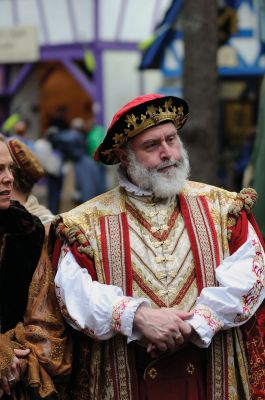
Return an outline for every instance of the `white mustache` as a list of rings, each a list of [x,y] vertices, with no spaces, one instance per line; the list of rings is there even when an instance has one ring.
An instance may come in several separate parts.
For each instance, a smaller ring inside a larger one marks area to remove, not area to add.
[[[157,167],[156,166],[156,171],[158,172],[162,169],[163,169],[167,167],[174,166],[178,167],[182,164],[180,159],[179,161],[176,160],[167,160],[169,161],[165,161],[162,163]]]

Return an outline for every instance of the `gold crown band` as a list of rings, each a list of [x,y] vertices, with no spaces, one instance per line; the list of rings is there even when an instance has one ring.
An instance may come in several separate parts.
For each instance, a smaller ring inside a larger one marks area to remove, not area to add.
[[[147,106],[146,111],[139,116],[135,116],[135,114],[127,114],[124,118],[125,127],[123,131],[118,133],[118,132],[113,135],[112,140],[113,144],[111,148],[102,152],[102,155],[109,161],[113,155],[113,151],[121,146],[128,141],[128,139],[132,138],[147,129],[162,122],[167,121],[172,121],[177,129],[181,128],[184,124],[188,118],[188,114],[185,114],[183,104],[177,107],[172,105],[172,99],[167,99],[164,104],[157,107],[153,105]]]

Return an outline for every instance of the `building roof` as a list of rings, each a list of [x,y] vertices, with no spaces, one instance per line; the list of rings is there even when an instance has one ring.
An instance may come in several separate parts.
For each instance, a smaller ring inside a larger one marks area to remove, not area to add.
[[[37,26],[38,32],[38,38],[40,46],[67,44],[91,42],[96,40],[107,41],[140,41],[149,37],[153,30],[170,4],[171,0],[127,0],[20,0],[16,1],[10,0],[1,0],[0,27],[9,27],[21,25],[32,25]]]

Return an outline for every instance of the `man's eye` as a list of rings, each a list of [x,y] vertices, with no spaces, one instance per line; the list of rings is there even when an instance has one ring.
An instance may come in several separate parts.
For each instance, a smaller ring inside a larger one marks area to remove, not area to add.
[[[146,148],[146,149],[150,149],[155,147],[156,144],[155,143],[151,143],[147,145]]]

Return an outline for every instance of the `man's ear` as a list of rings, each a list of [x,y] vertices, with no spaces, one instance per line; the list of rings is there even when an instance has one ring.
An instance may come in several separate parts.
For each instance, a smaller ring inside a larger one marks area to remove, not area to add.
[[[116,155],[119,159],[122,165],[125,165],[123,166],[127,167],[129,163],[128,160],[127,150],[126,150],[123,148],[119,148],[115,150],[115,153]]]

